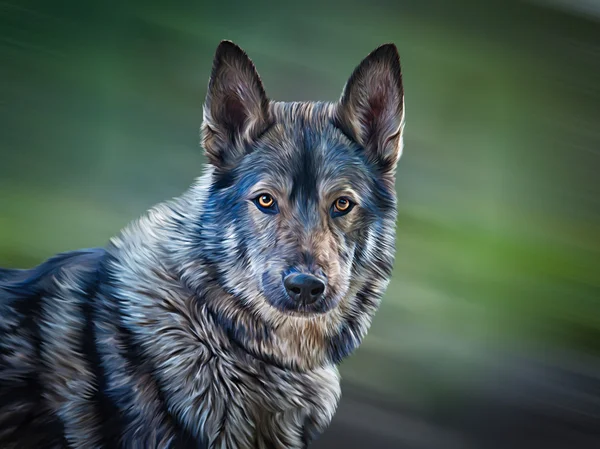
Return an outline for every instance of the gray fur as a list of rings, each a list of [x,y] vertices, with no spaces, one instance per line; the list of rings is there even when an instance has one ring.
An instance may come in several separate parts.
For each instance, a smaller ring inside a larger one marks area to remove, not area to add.
[[[366,334],[391,275],[394,252],[396,205],[394,187],[395,165],[401,153],[404,110],[396,47],[386,45],[370,55],[350,80],[340,103],[281,103],[268,101],[257,73],[244,52],[230,42],[223,42],[217,51],[206,103],[202,138],[210,163],[198,181],[180,197],[155,207],[112,239],[106,249],[61,256],[31,271],[0,271],[0,399],[7,398],[6,406],[0,404],[0,440],[2,447],[149,448],[207,447],[212,448],[302,448],[328,427],[341,396],[337,364],[358,346]],[[288,304],[280,279],[288,270],[315,273],[327,280],[327,289],[317,310]],[[251,199],[265,190],[278,199],[278,214],[262,213]],[[341,194],[357,204],[344,216],[333,216],[330,206]],[[24,416],[19,425],[12,425],[9,407],[21,407]],[[12,394],[24,383],[40,389],[22,396]],[[30,316],[22,307],[28,300],[38,311]],[[36,431],[42,435],[30,444],[24,435]],[[369,77],[381,83],[378,88],[369,84]]]

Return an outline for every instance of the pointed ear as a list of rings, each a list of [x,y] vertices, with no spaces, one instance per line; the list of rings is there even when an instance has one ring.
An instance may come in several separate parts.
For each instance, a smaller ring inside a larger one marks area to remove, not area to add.
[[[230,168],[246,153],[248,144],[266,129],[270,122],[269,105],[262,83],[253,63],[242,49],[230,41],[222,41],[216,51],[204,107],[204,117],[202,127],[202,143],[210,163],[219,168]]]
[[[346,84],[335,114],[335,123],[347,136],[364,148],[369,159],[379,165],[384,172],[394,172],[402,151],[402,136],[404,121],[404,102],[400,60],[395,44],[386,44],[379,47],[367,56],[354,71]]]

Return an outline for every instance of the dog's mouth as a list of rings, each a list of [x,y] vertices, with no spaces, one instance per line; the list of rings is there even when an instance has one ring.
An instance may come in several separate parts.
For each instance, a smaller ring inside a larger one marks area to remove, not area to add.
[[[317,307],[319,308],[311,307],[301,307],[296,309],[284,308],[285,309],[279,308],[277,309],[287,315],[291,316],[300,317],[309,317],[317,315],[323,315],[331,311],[334,307]]]
[[[283,314],[290,316],[306,318],[314,316],[327,314],[337,306],[340,301],[333,297],[325,296],[312,304],[304,304],[293,301],[282,292],[274,295],[265,294],[264,297],[269,304]]]

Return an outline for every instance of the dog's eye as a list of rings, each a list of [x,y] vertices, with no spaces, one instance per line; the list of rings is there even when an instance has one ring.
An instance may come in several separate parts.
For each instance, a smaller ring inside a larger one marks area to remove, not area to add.
[[[341,216],[347,214],[354,207],[354,203],[346,197],[340,197],[333,203],[332,208],[332,216],[335,217]]]
[[[264,194],[258,197],[258,199],[259,205],[264,208],[268,208],[272,206],[274,204],[274,200],[271,195],[267,194]]]
[[[271,195],[267,193],[263,193],[256,197],[254,201],[258,208],[265,213],[269,213],[273,214],[278,212],[277,207],[277,203]]]

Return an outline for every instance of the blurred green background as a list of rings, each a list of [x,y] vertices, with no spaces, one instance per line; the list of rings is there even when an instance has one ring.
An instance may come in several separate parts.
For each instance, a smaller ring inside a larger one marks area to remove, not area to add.
[[[581,358],[600,355],[600,5],[591,1],[443,0],[397,1],[214,2],[142,1],[58,1],[0,0],[0,266],[31,267],[57,252],[106,244],[108,239],[154,204],[182,193],[200,173],[204,161],[198,138],[202,107],[214,51],[220,39],[232,39],[246,50],[256,64],[270,97],[279,100],[336,100],[353,68],[375,47],[390,40],[398,45],[403,67],[407,118],[404,153],[398,173],[399,215],[395,274],[364,346],[341,367],[345,381],[425,409],[462,396],[462,386],[481,368],[497,361],[493,351],[535,355],[560,352]]]

